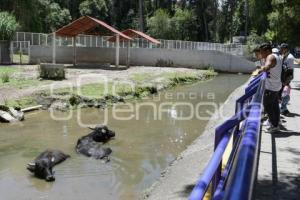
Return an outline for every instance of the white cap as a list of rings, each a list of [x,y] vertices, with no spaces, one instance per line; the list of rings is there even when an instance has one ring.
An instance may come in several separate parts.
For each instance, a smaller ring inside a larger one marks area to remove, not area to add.
[[[279,49],[277,48],[273,48],[272,51],[272,53],[279,53]]]

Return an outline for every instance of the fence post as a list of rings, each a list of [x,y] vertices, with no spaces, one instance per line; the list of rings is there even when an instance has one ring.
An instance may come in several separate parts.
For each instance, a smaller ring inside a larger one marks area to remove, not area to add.
[[[30,58],[31,54],[30,45],[31,47],[29,40],[27,44],[28,46],[28,63],[30,63]]]
[[[119,67],[119,48],[120,36],[118,33],[116,36],[116,60],[115,67]]]
[[[23,51],[22,46],[22,42],[20,42],[20,60],[19,64],[22,64],[22,57]]]
[[[52,49],[52,63],[55,64],[56,64],[56,34],[57,33],[53,32],[53,36]]]
[[[10,44],[10,58],[11,56],[10,60],[11,58],[11,63],[13,63],[13,54],[14,56],[13,51],[13,41],[11,41]],[[0,57],[1,57],[1,53],[0,52]],[[1,52],[1,47],[0,50]],[[1,58],[0,59],[1,62]]]
[[[212,180],[212,187],[211,196],[214,196],[214,193],[216,189],[221,176],[222,164],[222,159],[218,167]],[[219,132],[215,131],[215,138],[214,145],[214,149],[215,151],[217,147],[222,138],[220,136],[221,134]]]

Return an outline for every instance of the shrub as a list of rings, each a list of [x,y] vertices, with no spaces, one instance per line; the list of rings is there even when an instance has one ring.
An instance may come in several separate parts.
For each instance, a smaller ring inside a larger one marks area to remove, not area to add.
[[[155,66],[160,67],[173,67],[174,65],[173,61],[172,60],[168,60],[158,59],[155,65]]]
[[[16,20],[14,16],[11,14],[7,12],[0,12],[0,40],[11,40],[13,37],[19,25]]]
[[[1,74],[1,77],[2,83],[6,83],[10,81],[10,78],[9,73],[5,72]]]

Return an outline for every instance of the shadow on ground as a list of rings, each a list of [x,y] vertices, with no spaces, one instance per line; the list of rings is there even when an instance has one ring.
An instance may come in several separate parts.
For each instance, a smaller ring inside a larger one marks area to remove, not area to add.
[[[277,159],[277,151],[286,151],[299,157],[300,153],[298,149],[287,147],[283,149],[276,149],[276,139],[294,136],[300,136],[300,132],[296,132],[285,129],[287,128],[282,127],[280,132],[272,134],[271,136],[272,150],[271,155],[272,153],[272,172],[271,177],[266,177],[262,179],[257,181],[255,185],[255,193],[253,199],[260,200],[300,200],[300,173],[294,173],[296,172],[300,172],[300,166],[298,169],[294,169],[292,173],[278,173],[277,168],[278,164]],[[300,163],[300,159],[294,159],[290,161],[293,163]]]
[[[180,197],[187,197],[185,198],[189,197],[189,196],[194,188],[196,186],[193,184],[189,184],[191,185],[186,185],[182,191],[178,192]]]

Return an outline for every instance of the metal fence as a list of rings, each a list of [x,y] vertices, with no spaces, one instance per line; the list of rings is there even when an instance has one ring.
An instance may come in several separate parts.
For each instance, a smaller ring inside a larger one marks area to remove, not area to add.
[[[120,41],[120,48],[126,48],[130,45],[130,48],[158,48],[169,49],[192,50],[197,50],[218,51],[234,55],[241,56],[243,55],[243,46],[239,44],[223,44],[219,43],[199,42],[188,41],[174,40],[166,40],[158,39],[162,43],[158,45],[153,44],[145,39],[137,38],[129,43],[125,41]],[[34,45],[51,46],[53,41],[53,35],[51,34],[38,33],[24,32],[17,32],[14,38],[14,42],[25,41],[29,41],[30,45]],[[115,47],[115,43],[106,40],[110,37],[108,36],[81,35],[76,36],[76,45],[84,47],[100,47],[104,48]],[[57,46],[73,46],[73,38],[63,37],[56,37],[56,42]]]
[[[30,41],[12,41],[10,44],[10,52],[11,58],[13,63],[23,64],[27,64],[29,63],[30,49]]]
[[[212,200],[248,200],[252,199],[252,191],[257,170],[257,166],[259,151],[261,128],[260,124],[261,120],[261,107],[265,85],[266,73],[262,73],[262,74],[253,79],[245,90],[245,94],[236,101],[236,114],[220,126],[215,129],[215,151],[205,170],[195,186],[188,200],[198,200],[203,199],[211,183],[212,190],[210,194]],[[231,153],[223,171],[221,166],[224,152],[228,145],[231,137],[233,138]]]

